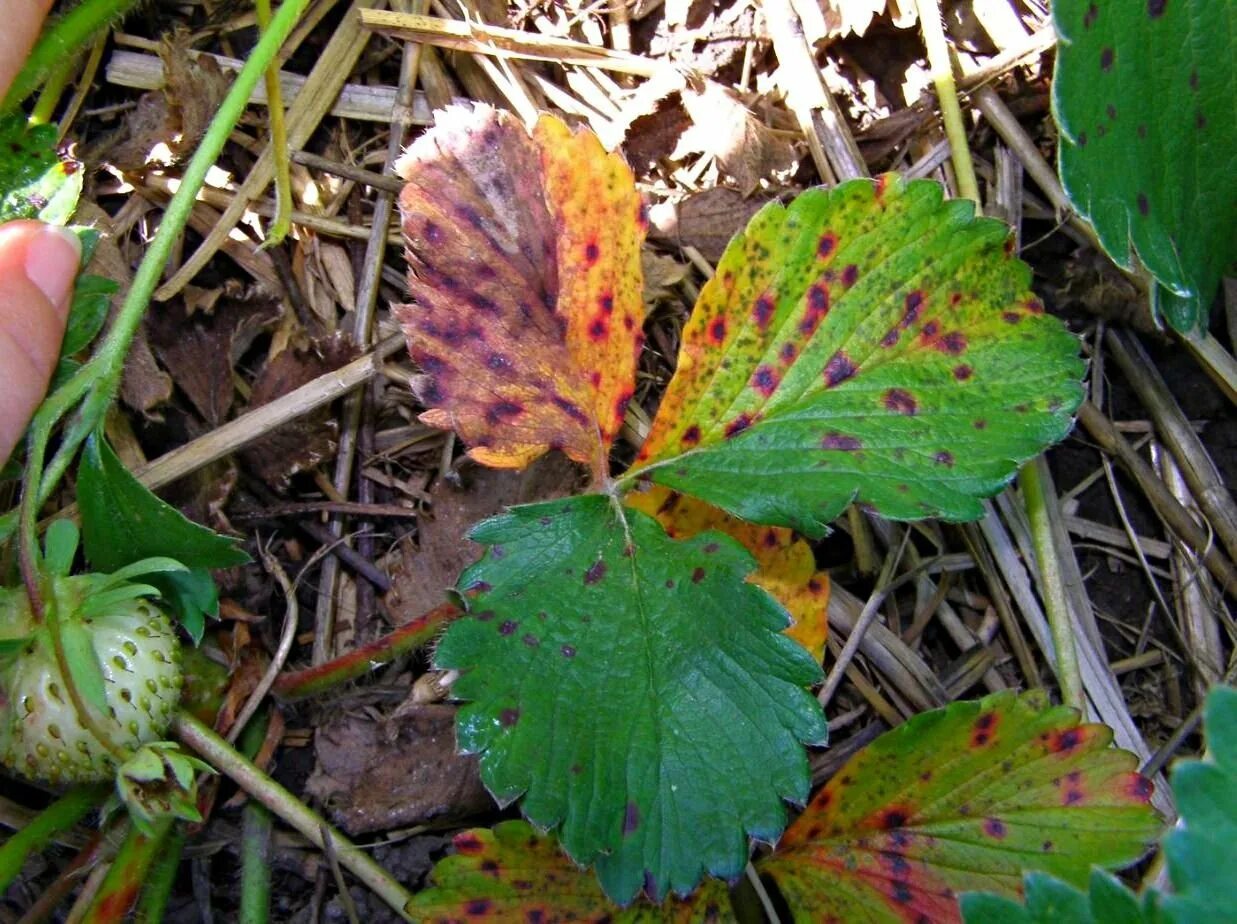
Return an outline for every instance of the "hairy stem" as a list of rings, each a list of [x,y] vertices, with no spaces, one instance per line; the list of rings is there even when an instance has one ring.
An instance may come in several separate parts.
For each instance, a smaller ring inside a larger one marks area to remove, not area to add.
[[[1082,711],[1086,706],[1072,623],[1064,588],[1063,577],[1053,542],[1044,483],[1037,462],[1033,461],[1024,466],[1019,476],[1019,484],[1024,496],[1040,575],[1040,584],[1055,651],[1055,669],[1064,703]]]
[[[28,856],[43,849],[56,835],[70,828],[107,796],[108,788],[103,785],[87,785],[72,789],[50,805],[26,825],[0,844],[0,894],[5,893],[9,886],[20,872]]]
[[[173,721],[173,732],[187,745],[221,772],[227,775],[251,796],[322,850],[330,840],[330,848],[341,864],[405,919],[411,920],[404,908],[412,897],[406,889],[368,855],[287,790],[269,777],[208,727],[189,714],[181,711]]]

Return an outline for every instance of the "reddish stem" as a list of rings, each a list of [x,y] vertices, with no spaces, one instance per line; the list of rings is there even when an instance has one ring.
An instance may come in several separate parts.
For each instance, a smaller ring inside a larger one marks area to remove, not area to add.
[[[314,695],[361,676],[407,652],[418,648],[431,641],[446,624],[461,614],[460,608],[450,603],[444,603],[385,636],[328,662],[298,671],[286,672],[280,675],[273,685],[272,692],[283,700],[294,700]]]

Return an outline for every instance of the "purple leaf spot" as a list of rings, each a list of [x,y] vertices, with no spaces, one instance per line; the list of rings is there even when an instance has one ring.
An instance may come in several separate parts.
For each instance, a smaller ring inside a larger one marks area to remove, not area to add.
[[[592,585],[597,583],[602,580],[607,570],[606,564],[603,560],[599,560],[588,568],[584,574],[584,583],[587,585]]]

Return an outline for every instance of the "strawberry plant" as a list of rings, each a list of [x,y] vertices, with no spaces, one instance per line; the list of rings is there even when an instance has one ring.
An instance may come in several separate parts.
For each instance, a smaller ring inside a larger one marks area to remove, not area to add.
[[[502,805],[519,799],[530,822],[555,831],[572,860],[595,866],[605,892],[616,901],[689,893],[705,874],[735,878],[748,860],[748,839],[775,842],[786,823],[786,803],[802,803],[809,793],[805,745],[824,744],[826,724],[808,688],[821,677],[818,661],[782,631],[788,615],[753,576],[753,557],[725,533],[743,525],[819,537],[850,502],[895,519],[973,519],[1023,462],[1066,434],[1082,394],[1076,341],[1029,290],[1029,269],[1013,255],[1005,226],[975,216],[970,202],[944,201],[938,185],[889,176],[806,192],[788,205],[770,204],[731,242],[683,332],[677,369],[641,449],[625,473],[611,474],[612,449],[635,392],[644,321],[638,255],[646,219],[628,167],[593,138],[545,115],[530,132],[491,108],[456,106],[411,147],[399,165],[411,303],[397,311],[423,375],[414,385],[429,424],[456,429],[479,463],[517,469],[552,448],[589,467],[594,493],[511,510],[472,532],[489,551],[457,584],[466,615],[452,624],[436,649],[436,666],[458,672],[460,748],[481,755],[481,777]],[[675,538],[646,509],[671,523],[678,494],[715,509],[721,531],[685,529]],[[1138,853],[1125,840],[1116,861]]]

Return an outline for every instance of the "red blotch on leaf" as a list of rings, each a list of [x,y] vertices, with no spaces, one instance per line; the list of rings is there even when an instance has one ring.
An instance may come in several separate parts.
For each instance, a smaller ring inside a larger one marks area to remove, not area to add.
[[[1087,736],[1082,728],[1076,727],[1049,733],[1046,743],[1049,751],[1057,754],[1068,755],[1085,743]]]
[[[830,298],[827,286],[819,282],[812,285],[808,291],[808,308],[799,325],[799,331],[805,335],[812,335],[830,310]]]
[[[860,440],[854,437],[836,432],[830,432],[825,435],[821,442],[821,448],[829,450],[856,451],[862,449],[862,444]]]
[[[851,360],[844,352],[839,350],[828,361],[822,373],[827,387],[835,387],[855,375],[857,368]]]
[[[500,400],[487,408],[485,415],[487,423],[494,425],[506,422],[522,414],[525,409],[520,404],[505,400]]]
[[[1137,802],[1142,803],[1149,802],[1154,791],[1154,785],[1148,778],[1136,773],[1132,773],[1127,777],[1123,788],[1127,796]]]
[[[711,341],[716,344],[720,344],[724,341],[727,330],[726,320],[720,317],[713,320],[708,327],[708,335]]]
[[[985,820],[983,827],[985,834],[995,839],[1002,839],[1006,836],[1007,832],[1006,826],[1000,819],[994,818],[989,818]]]
[[[771,396],[778,384],[778,375],[771,366],[766,364],[758,367],[752,377],[751,383],[752,387],[765,397]]]
[[[775,306],[771,297],[767,295],[762,295],[755,301],[751,314],[753,319],[757,325],[762,329],[766,327],[773,315]]]
[[[904,313],[900,323],[901,329],[907,329],[914,324],[920,315],[924,304],[924,293],[920,290],[915,290],[907,294],[904,303]]]
[[[857,264],[848,264],[843,270],[841,278],[843,283],[848,287],[851,287],[857,282],[859,271]]]
[[[693,446],[699,443],[701,436],[701,432],[698,425],[693,424],[684,432],[681,438],[682,445],[687,446]]]
[[[752,417],[748,414],[744,413],[727,425],[724,432],[727,439],[734,437],[750,427],[752,423]]]
[[[901,805],[894,805],[881,810],[875,818],[875,826],[883,830],[890,830],[905,827],[913,814],[912,810],[909,806]]]
[[[818,244],[818,256],[823,259],[830,257],[836,249],[838,241],[837,235],[830,231],[826,231],[820,238]]]
[[[622,829],[622,835],[627,836],[634,832],[639,827],[640,817],[638,806],[633,802],[629,801],[626,807]]]
[[[779,354],[781,361],[785,364],[789,364],[793,362],[797,355],[797,348],[793,343],[787,342],[781,348]]]
[[[602,294],[599,298],[599,306],[604,313],[608,314],[612,313],[614,305],[614,297],[612,293],[607,292]]]
[[[597,262],[600,256],[600,249],[596,241],[591,241],[586,244],[584,251],[584,257],[587,263],[591,265]]]
[[[952,331],[942,336],[935,344],[935,348],[941,352],[946,354],[955,356],[959,355],[965,351],[967,346],[967,340],[964,334],[958,331]]]
[[[883,397],[884,406],[891,411],[910,416],[916,415],[917,409],[917,403],[913,395],[904,389],[893,388],[886,391]]]
[[[457,853],[464,854],[474,854],[479,853],[484,849],[484,845],[475,835],[470,832],[464,832],[455,837],[453,843]]]
[[[958,381],[965,381],[971,378],[974,369],[970,366],[965,364],[961,364],[953,368],[953,377]]]
[[[992,741],[1000,722],[1000,718],[996,712],[986,712],[977,717],[973,725],[970,740],[971,747],[980,748],[986,746]]]
[[[597,315],[590,323],[587,329],[588,336],[595,342],[600,341],[605,339],[609,332],[609,323],[608,318],[603,315]]]

